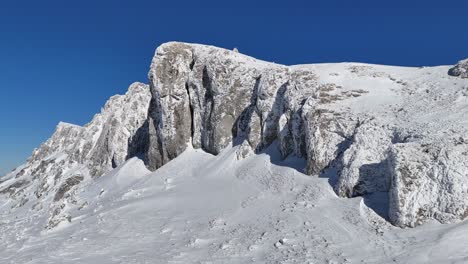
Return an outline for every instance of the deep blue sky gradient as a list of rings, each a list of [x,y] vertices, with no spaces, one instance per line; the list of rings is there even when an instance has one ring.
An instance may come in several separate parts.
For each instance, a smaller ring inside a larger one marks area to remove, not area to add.
[[[33,149],[50,136],[59,120],[81,125],[86,124],[112,94],[125,92],[129,84],[135,81],[147,82],[147,71],[156,47],[162,43],[173,40],[216,45],[230,49],[237,47],[240,52],[262,59],[284,64],[352,61],[409,66],[452,64],[468,55],[468,1],[277,1],[72,1],[5,1],[0,2],[0,175],[24,161]]]

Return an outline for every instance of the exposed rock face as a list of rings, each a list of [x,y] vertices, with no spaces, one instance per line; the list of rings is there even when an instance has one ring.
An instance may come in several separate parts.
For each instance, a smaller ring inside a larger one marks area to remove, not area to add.
[[[356,128],[351,139],[351,145],[344,153],[342,158],[343,168],[335,190],[340,196],[353,197],[375,192],[377,191],[384,192],[389,190],[390,179],[389,170],[387,159],[388,153],[388,148],[392,145],[391,136],[388,129],[383,128],[374,122],[367,122]]]
[[[468,114],[468,80],[461,79],[456,82],[446,76],[448,68],[406,68],[352,63],[287,66],[261,61],[233,51],[202,45],[172,42],[161,45],[156,51],[149,73],[149,86],[137,83],[132,85],[126,95],[112,97],[101,112],[87,125],[82,127],[61,123],[52,137],[34,152],[28,163],[9,175],[10,179],[0,183],[0,193],[14,198],[16,207],[39,200],[55,198],[50,207],[49,227],[56,226],[60,221],[67,220],[66,207],[74,204],[73,193],[79,185],[114,168],[133,156],[142,157],[149,169],[155,170],[178,156],[190,145],[215,155],[230,145],[237,146],[237,158],[242,159],[262,151],[276,141],[280,154],[285,158],[291,155],[304,158],[307,162],[304,173],[329,178],[337,195],[344,197],[364,196],[377,192],[389,192],[388,218],[393,224],[404,227],[417,225],[428,219],[435,219],[445,224],[466,218],[468,212],[468,143],[466,122],[461,122]],[[463,61],[449,71],[463,78],[467,64]]]
[[[143,124],[146,120],[148,107],[150,99],[149,89],[147,85],[139,83],[134,83],[129,87],[129,91],[123,96],[118,95],[111,97],[102,110],[100,114],[95,115],[92,121],[83,127],[61,122],[57,127],[55,132],[52,137],[48,140],[38,149],[33,152],[24,171],[28,170],[32,167],[36,167],[32,172],[33,176],[38,172],[43,172],[49,169],[45,165],[45,163],[54,164],[56,159],[51,159],[51,156],[58,153],[67,155],[67,163],[78,163],[86,166],[90,171],[92,176],[99,176],[124,162],[128,152],[128,141]],[[43,163],[37,167],[33,165],[38,162]]]
[[[468,78],[468,59],[464,59],[464,60],[459,61],[455,66],[449,69],[448,74],[453,76],[457,76],[463,78]]]
[[[467,204],[468,196],[468,174],[466,169],[468,165],[468,144],[459,142],[454,143],[448,142],[427,144],[413,142],[415,143],[397,144],[391,147],[390,156],[392,174],[390,198],[391,207],[395,209],[390,211],[390,220],[395,224],[401,226],[416,226],[431,218],[443,223],[447,223],[462,219],[468,216],[468,208]]]
[[[219,49],[213,49],[208,47],[178,43],[169,43],[158,48],[150,70],[149,76],[151,89],[155,102],[150,110],[150,124],[154,124],[154,129],[150,136],[158,139],[151,142],[148,156],[150,161],[149,166],[154,169],[172,159],[185,150],[187,144],[192,143],[194,147],[201,148],[206,151],[215,154],[232,142],[232,130],[237,118],[251,103],[254,89],[261,72],[255,67],[243,67],[234,53]]]
[[[150,168],[156,169],[182,152],[189,144],[213,154],[217,154],[228,145],[246,140],[254,150],[259,151],[279,137],[282,142],[282,150],[285,156],[293,151],[301,152],[293,147],[293,134],[290,130],[288,119],[293,119],[299,107],[300,101],[306,97],[307,91],[314,92],[314,75],[307,75],[300,71],[291,71],[288,67],[255,60],[242,54],[212,47],[179,43],[168,43],[159,47],[154,58],[149,75],[151,89],[155,103],[151,105],[149,113],[150,118],[149,123],[155,126],[149,129],[151,141],[146,157]],[[296,83],[302,77],[304,82]]]
[[[314,70],[307,67],[290,67],[259,61],[238,53],[213,47],[181,43],[167,43],[157,49],[149,75],[151,89],[155,103],[150,106],[149,123],[154,125],[153,129],[150,125],[149,132],[150,144],[146,156],[150,168],[156,169],[182,152],[188,144],[217,155],[222,149],[231,144],[243,144],[243,152],[248,153],[245,149],[243,141],[247,141],[252,150],[258,152],[268,146],[275,140],[279,141],[280,150],[284,157],[292,154],[307,158],[308,164],[306,171],[309,174],[318,174],[335,160],[342,150],[340,144],[345,144],[350,142],[359,118],[346,112],[327,109],[327,105],[351,98],[359,97],[369,91],[338,87],[332,83],[319,84],[319,78]]]
[[[426,135],[415,132],[421,124],[410,120],[410,116],[422,115],[428,106],[418,105],[421,98],[435,101],[439,100],[433,87],[444,87],[443,81],[413,69],[400,80],[391,75],[401,76],[401,72],[389,70],[384,67],[354,64],[344,69],[344,64],[333,73],[333,67],[307,65],[290,67],[259,61],[235,52],[213,47],[181,43],[167,43],[157,49],[149,74],[150,84],[154,102],[150,107],[146,160],[150,169],[156,169],[183,152],[189,144],[216,155],[224,148],[231,144],[239,144],[238,159],[262,150],[276,140],[283,157],[294,155],[307,159],[306,173],[312,175],[335,175],[334,189],[338,195],[346,197],[365,195],[377,192],[390,192],[390,220],[398,226],[413,226],[428,218],[433,218],[445,223],[464,218],[468,203],[453,198],[441,191],[436,195],[427,189],[415,188],[406,180],[401,186],[402,177],[399,145],[424,140],[434,145],[438,139],[432,136],[449,123],[433,119],[425,122],[438,124],[437,128],[428,128]],[[439,180],[451,185],[468,178],[464,170],[460,170],[459,180],[448,173]],[[442,113],[448,109],[442,109],[460,92],[459,88],[454,88],[451,95],[435,107]],[[410,174],[425,182],[432,178],[427,172],[410,171]],[[414,202],[411,197],[421,196],[423,200],[431,195],[438,198],[431,202]],[[451,190],[457,199],[465,196],[460,188]],[[464,63],[460,63],[455,69],[462,75]],[[439,208],[428,214],[426,207]],[[441,182],[435,189],[441,190],[445,188]]]
[[[84,179],[83,176],[79,175],[68,178],[61,186],[60,186],[55,196],[54,197],[54,201],[60,201],[70,189],[74,186],[78,184]]]
[[[51,212],[49,227],[53,227],[66,218],[62,213],[68,205],[73,204],[73,196],[69,194],[82,182],[101,175],[111,170],[125,161],[129,152],[130,139],[142,125],[146,122],[148,109],[151,96],[148,85],[134,82],[129,88],[128,92],[124,95],[118,95],[111,97],[102,110],[100,114],[95,115],[92,121],[83,127],[65,123],[59,123],[53,136],[34,151],[27,163],[21,166],[8,177],[13,177],[0,185],[0,192],[7,193],[14,198],[12,207],[23,205],[25,200],[33,203],[34,208],[39,209],[53,200],[50,204]]]

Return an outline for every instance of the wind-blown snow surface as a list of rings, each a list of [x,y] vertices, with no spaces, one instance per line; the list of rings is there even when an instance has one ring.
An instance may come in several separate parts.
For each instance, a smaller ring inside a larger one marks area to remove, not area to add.
[[[226,149],[217,156],[190,148],[154,173],[148,172],[141,160],[134,158],[102,177],[79,188],[76,198],[81,203],[88,203],[82,209],[70,211],[72,221],[49,231],[37,224],[45,217],[26,209],[14,215],[2,215],[0,226],[0,263],[255,263],[466,263],[468,259],[468,235],[468,222],[446,225],[431,223],[411,229],[402,229],[391,226],[368,208],[362,198],[343,199],[336,196],[327,179],[308,176],[294,169],[304,167],[303,161],[298,159],[280,160],[279,153],[273,148],[269,148],[263,153],[240,160],[236,159],[236,147]]]
[[[156,51],[149,73],[149,85],[134,82],[125,95],[112,97],[90,123],[82,127],[64,123],[59,124],[53,136],[34,152],[28,161],[0,180],[0,263],[363,263],[463,263],[468,261],[466,220],[468,213],[468,81],[464,76],[466,64],[462,61],[454,67],[447,66],[415,68],[349,63],[286,66],[260,61],[236,52],[209,46],[172,42],[161,45]]]

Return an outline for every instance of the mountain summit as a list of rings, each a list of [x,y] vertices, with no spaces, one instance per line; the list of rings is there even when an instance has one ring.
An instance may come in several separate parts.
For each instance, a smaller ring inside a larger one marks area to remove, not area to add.
[[[363,204],[357,209],[360,221],[366,221],[366,228],[400,230],[394,227],[414,227],[433,220],[445,224],[459,222],[468,216],[468,122],[468,85],[466,59],[453,67],[447,66],[413,68],[353,63],[336,63],[287,66],[261,61],[234,51],[205,45],[171,42],[158,46],[149,71],[149,85],[134,82],[125,95],[112,96],[102,110],[90,123],[82,127],[60,122],[51,138],[35,150],[27,162],[0,179],[0,202],[2,241],[21,247],[32,243],[26,236],[49,236],[55,232],[66,232],[68,224],[72,226],[105,207],[113,208],[118,200],[130,207],[146,191],[148,196],[162,203],[171,197],[170,189],[178,190],[170,178],[171,174],[192,175],[182,186],[178,198],[191,194],[187,182],[206,191],[207,197],[224,198],[209,194],[217,183],[223,190],[232,184],[241,193],[225,196],[227,207],[238,194],[246,199],[241,208],[249,208],[248,194],[254,204],[259,195],[247,188],[243,194],[242,180],[268,185],[266,196],[276,192],[281,199],[291,199],[292,203],[312,204],[326,197],[333,204],[349,202],[335,197],[362,197]],[[210,240],[196,239],[188,243],[196,248],[211,245]],[[209,224],[213,229],[224,228],[224,217]],[[281,239],[274,244],[276,249],[287,248],[288,239]],[[20,234],[12,228],[30,225],[34,227]],[[210,175],[199,179],[206,185],[202,186],[192,180],[202,176],[198,173]],[[226,207],[206,209],[226,213]],[[267,166],[267,174],[253,160]],[[228,243],[220,245],[223,252],[230,247]],[[21,244],[11,242],[15,233]],[[310,175],[313,179],[302,178],[302,174]],[[168,192],[165,199],[160,187]],[[22,220],[15,223],[14,216]],[[166,182],[158,182],[166,176]],[[327,187],[335,193],[327,193]]]

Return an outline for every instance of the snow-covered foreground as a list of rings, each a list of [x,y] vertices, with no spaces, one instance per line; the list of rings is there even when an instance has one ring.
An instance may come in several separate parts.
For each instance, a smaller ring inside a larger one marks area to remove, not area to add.
[[[450,66],[412,68],[354,63],[319,64],[287,66],[260,61],[240,53],[205,45],[171,42],[157,48],[149,72],[149,85],[134,82],[125,95],[113,96],[88,124],[83,127],[61,122],[52,137],[34,151],[26,163],[0,179],[0,263],[328,263],[467,263],[468,171],[468,85],[466,60]]]
[[[150,173],[139,159],[133,158],[109,173],[78,188],[76,201],[83,208],[70,210],[71,222],[62,222],[56,229],[46,230],[40,223],[45,223],[47,216],[25,207],[10,215],[2,207],[0,219],[0,263],[227,263],[468,263],[468,222],[444,225],[437,223],[429,223],[415,228],[405,229],[393,227],[365,204],[380,212],[385,211],[386,203],[376,195],[365,198],[359,197],[348,199],[337,197],[326,178],[310,177],[300,172],[305,165],[302,159],[292,158],[281,161],[275,144],[262,153],[238,161],[236,154],[237,147],[229,147],[216,156],[190,148],[154,173]]]

